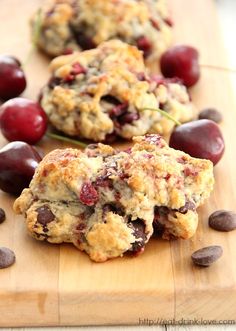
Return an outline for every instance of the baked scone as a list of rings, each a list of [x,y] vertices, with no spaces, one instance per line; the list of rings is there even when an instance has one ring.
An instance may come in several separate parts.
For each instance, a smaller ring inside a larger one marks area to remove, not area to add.
[[[95,49],[56,58],[51,62],[52,77],[47,85],[42,89],[41,98],[41,105],[47,114],[50,121],[54,127],[68,135],[86,138],[97,142],[105,141],[110,138],[122,137],[129,140],[134,136],[150,133],[159,133],[166,136],[173,128],[175,123],[163,116],[159,112],[151,110],[142,110],[146,108],[160,108],[180,122],[186,122],[192,120],[196,112],[185,86],[175,80],[153,77],[149,77],[146,72],[141,52],[135,47],[117,40],[113,40],[104,43]]]
[[[169,46],[172,39],[171,22],[167,8],[166,0],[82,0],[52,0],[47,2],[41,9],[40,16],[36,13],[32,21],[32,26],[37,25],[37,22],[40,18],[40,29],[37,41],[38,47],[53,57],[63,54],[67,54],[75,50],[82,50],[94,48],[103,42],[112,39],[119,39],[123,41],[136,46],[143,51],[145,57],[150,60],[159,57]]]
[[[153,222],[163,238],[167,239],[176,238],[187,239],[194,235],[198,222],[197,207],[202,204],[209,195],[213,187],[213,166],[210,161],[193,158],[183,152],[171,149],[159,135],[147,135],[134,138],[134,146],[124,151],[116,151],[110,146],[99,144],[89,145],[84,152],[75,149],[55,150],[46,156],[37,169],[29,188],[24,190],[21,195],[14,203],[14,212],[25,215],[28,232],[35,238],[53,243],[71,242],[79,249],[86,252],[92,260],[100,262],[128,253],[137,254],[143,251],[145,246],[153,232]]]

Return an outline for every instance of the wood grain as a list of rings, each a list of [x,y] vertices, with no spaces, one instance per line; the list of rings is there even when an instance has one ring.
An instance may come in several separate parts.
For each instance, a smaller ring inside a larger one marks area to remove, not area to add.
[[[199,109],[206,106],[215,106],[224,112],[224,122],[222,126],[227,146],[224,158],[215,168],[216,184],[214,192],[206,205],[199,210],[200,224],[196,237],[188,241],[169,242],[160,240],[152,240],[148,245],[143,255],[136,259],[124,258],[98,264],[91,262],[86,255],[78,251],[71,245],[51,245],[33,240],[26,233],[22,217],[13,215],[12,208],[13,198],[1,192],[0,203],[7,213],[7,221],[1,225],[0,238],[0,245],[10,247],[16,252],[17,262],[11,268],[0,271],[0,326],[94,325],[101,324],[139,324],[139,319],[217,319],[236,319],[236,265],[235,232],[224,234],[208,229],[207,218],[210,212],[219,208],[233,209],[235,205],[236,175],[234,164],[236,145],[234,134],[236,120],[235,101],[230,84],[229,74],[221,71],[202,68],[202,79],[191,91],[192,96]],[[175,23],[175,41],[196,46],[201,54],[201,64],[225,65],[225,58],[219,31],[213,0],[169,0]],[[0,53],[14,54],[23,60],[30,47],[29,40],[28,18],[40,4],[41,0],[0,0]],[[45,83],[49,75],[47,68],[48,59],[43,55],[35,52],[26,68],[28,86],[24,96],[35,100],[41,86]],[[191,266],[190,255],[193,250],[209,244],[221,244],[224,249],[224,257],[210,268],[202,269]],[[64,147],[68,145],[44,138],[40,145],[46,152],[56,147]],[[7,142],[0,137],[0,147]]]

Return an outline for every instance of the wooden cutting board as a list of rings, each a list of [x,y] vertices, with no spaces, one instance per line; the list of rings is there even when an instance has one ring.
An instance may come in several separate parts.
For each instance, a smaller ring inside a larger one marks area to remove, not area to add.
[[[80,252],[70,244],[54,245],[38,242],[27,235],[23,218],[13,214],[12,207],[14,199],[6,194],[0,192],[0,204],[7,212],[7,221],[0,226],[0,246],[5,246],[14,250],[17,258],[15,265],[7,269],[0,270],[0,326],[90,325],[101,324],[139,324],[140,320],[150,318],[161,323],[161,319],[202,319],[209,320],[236,319],[236,231],[229,233],[220,233],[208,228],[207,222],[208,214],[217,209],[235,209],[236,183],[236,173],[235,169],[236,143],[235,137],[236,109],[235,100],[230,85],[229,72],[203,67],[201,80],[191,91],[193,100],[200,109],[207,106],[213,106],[221,110],[224,115],[224,121],[221,126],[226,142],[226,152],[223,159],[215,168],[216,185],[214,191],[205,206],[199,209],[200,223],[197,233],[192,240],[184,241],[172,241],[152,240],[147,246],[144,254],[137,258],[119,258],[99,265],[90,261],[86,254]],[[219,32],[215,6],[213,0],[169,0],[175,24],[174,32],[176,42],[190,44],[198,48],[201,55],[201,63],[225,67],[225,59]],[[23,60],[30,48],[28,22],[28,18],[40,4],[41,0],[0,0],[0,52],[14,55]],[[26,68],[28,87],[23,96],[35,99],[41,86],[45,83],[49,74],[47,67],[49,60],[43,55],[35,52]],[[224,255],[220,260],[209,268],[198,268],[192,265],[190,255],[194,250],[210,244],[218,244],[224,247]],[[43,139],[40,145],[46,152],[57,147],[66,147],[64,144]],[[0,136],[0,147],[7,142]]]

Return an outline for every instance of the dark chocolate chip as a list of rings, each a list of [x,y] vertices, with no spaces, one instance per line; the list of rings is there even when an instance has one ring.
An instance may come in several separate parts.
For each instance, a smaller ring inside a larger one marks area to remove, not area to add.
[[[52,76],[49,81],[48,83],[48,87],[51,89],[55,89],[53,88],[61,84],[62,80],[62,79],[58,77]]]
[[[101,101],[104,101],[113,105],[120,105],[121,103],[117,98],[111,95],[104,95],[101,99]]]
[[[5,212],[1,207],[0,209],[0,224],[4,222],[6,218]]]
[[[219,210],[217,211],[216,211],[209,216],[209,226],[214,229],[218,231],[222,231],[227,232],[236,229],[236,213],[235,213],[231,211],[223,210]]]
[[[221,246],[207,246],[209,247],[205,247],[194,252],[191,256],[193,263],[197,265],[206,267],[210,265],[221,257],[223,253],[223,250]]]
[[[45,205],[40,207],[35,211],[38,213],[37,218],[37,222],[45,226],[49,223],[53,221],[55,218],[55,216],[47,205]]]
[[[15,262],[15,255],[13,251],[5,247],[0,247],[0,269],[9,267],[10,266]]]
[[[153,235],[159,237],[163,235],[165,228],[165,226],[159,222],[157,218],[155,218],[153,222]]]
[[[187,210],[191,210],[193,211],[197,208],[196,207],[195,203],[191,201],[187,201],[184,206],[179,209],[178,211],[183,214],[185,214],[189,211]]]
[[[129,222],[129,226],[133,229],[133,234],[136,239],[137,239],[136,241],[132,243],[132,247],[130,249],[131,252],[136,254],[137,253],[143,249],[145,245],[146,239],[147,238],[145,232],[145,225],[143,221],[141,220],[135,220],[137,221],[133,221]]]
[[[168,215],[170,211],[170,210],[169,208],[164,206],[159,206],[161,207],[155,207],[155,213],[158,213],[160,215]]]
[[[96,47],[96,45],[92,39],[93,38],[91,38],[87,36],[81,31],[79,32],[77,32],[75,36],[76,38],[76,40],[79,46],[84,50],[88,50]]]
[[[122,216],[124,215],[124,211],[122,205],[118,203],[108,203],[103,206],[103,213],[105,217],[105,214],[109,212],[113,212],[114,213]]]
[[[221,113],[217,110],[213,108],[207,108],[203,110],[202,110],[199,115],[199,119],[208,119],[213,121],[217,123],[220,123],[223,119],[223,117]]]

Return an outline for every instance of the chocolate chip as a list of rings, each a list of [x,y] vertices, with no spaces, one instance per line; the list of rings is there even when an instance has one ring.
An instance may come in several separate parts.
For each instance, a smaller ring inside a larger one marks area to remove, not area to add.
[[[213,121],[217,123],[220,123],[223,119],[223,117],[221,113],[217,110],[213,108],[207,108],[203,110],[202,110],[199,115],[199,119],[208,119]]]
[[[154,218],[153,225],[153,235],[159,237],[163,235],[165,228],[165,226],[159,222],[157,218]]]
[[[5,212],[1,207],[0,209],[0,224],[4,222],[6,218]]]
[[[52,76],[49,81],[48,83],[48,87],[51,89],[55,89],[53,88],[61,84],[62,80],[62,79],[58,77]]]
[[[133,221],[129,222],[129,226],[133,229],[133,234],[136,239],[137,239],[136,241],[132,243],[132,246],[129,251],[136,254],[142,250],[144,248],[146,240],[145,227],[145,225],[143,221],[141,220],[135,220],[137,221]]]
[[[120,105],[121,103],[118,99],[111,95],[104,95],[101,99],[101,101],[104,101],[113,105]]]
[[[223,250],[221,246],[207,246],[209,247],[205,247],[194,252],[191,256],[193,263],[197,265],[206,267],[210,265],[221,257],[223,253]]]
[[[76,32],[75,38],[76,36],[76,40],[79,46],[84,50],[88,50],[96,47],[96,45],[92,39],[92,38],[89,37],[84,34],[83,29],[80,30],[82,31]]]
[[[50,208],[46,205],[40,207],[35,211],[38,213],[37,218],[37,222],[43,225],[44,226],[51,222],[55,219],[55,215],[51,212]]]
[[[9,267],[10,266],[15,262],[15,255],[13,251],[5,247],[0,247],[0,269]]]
[[[216,211],[209,216],[209,226],[214,229],[218,231],[222,231],[227,232],[236,229],[236,213],[235,213],[231,211],[223,210],[219,210],[217,211]]]
[[[155,209],[155,213],[159,213],[159,215],[168,215],[170,211],[170,209],[168,207],[164,206],[157,207],[156,205]]]
[[[103,217],[105,217],[105,214],[109,212],[113,212],[114,213],[122,216],[124,215],[124,211],[122,205],[121,205],[118,203],[108,203],[104,205],[102,209],[103,209]]]
[[[185,214],[189,211],[187,210],[191,210],[194,211],[196,208],[195,202],[194,204],[192,201],[187,201],[184,206],[179,209],[178,211],[183,214]]]

